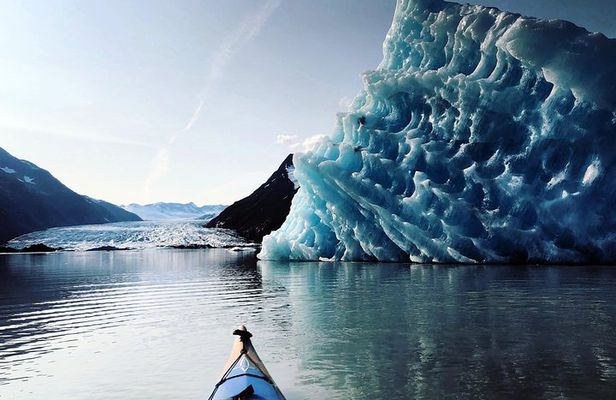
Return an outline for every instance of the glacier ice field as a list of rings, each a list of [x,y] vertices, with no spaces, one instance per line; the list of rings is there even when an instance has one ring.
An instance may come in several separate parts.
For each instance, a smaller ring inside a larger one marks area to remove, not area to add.
[[[43,244],[52,248],[74,251],[83,251],[101,249],[142,249],[166,247],[193,248],[207,247],[218,248],[242,248],[249,249],[255,246],[229,230],[216,228],[212,229],[203,227],[203,220],[178,220],[172,221],[137,221],[49,228],[46,230],[29,233],[20,236],[9,241],[7,246],[17,249],[23,249],[34,245]]]
[[[545,21],[480,6],[462,5],[436,0],[399,0],[391,27],[383,44],[384,58],[376,70],[363,74],[363,87],[347,113],[340,114],[335,131],[307,152],[294,156],[295,176],[301,187],[293,200],[291,211],[281,228],[264,238],[260,259],[323,260],[358,260],[478,263],[616,263],[616,176],[614,170],[616,143],[616,41],[560,20]]]

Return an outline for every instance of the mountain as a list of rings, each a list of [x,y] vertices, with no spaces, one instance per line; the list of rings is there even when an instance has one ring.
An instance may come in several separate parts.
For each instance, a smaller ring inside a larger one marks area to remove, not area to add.
[[[465,5],[437,0],[398,0],[393,22],[383,45],[384,58],[376,70],[363,74],[364,89],[356,96],[347,113],[339,114],[336,130],[304,153],[294,157],[295,175],[300,187],[283,227],[263,239],[260,259],[371,261],[408,261],[430,263],[570,263],[585,264],[616,263],[616,41],[565,21],[536,19],[476,5]]]
[[[293,154],[290,154],[264,184],[263,184],[250,195],[234,203],[221,212],[218,216],[207,223],[206,227],[212,228],[216,227],[232,229],[249,240],[260,242],[263,236],[280,227],[289,212],[292,200],[298,188],[293,175]]]
[[[186,204],[178,203],[170,203],[161,202],[157,203],[142,205],[133,203],[128,205],[120,206],[128,211],[136,214],[144,220],[167,220],[190,219],[212,219],[222,211],[227,206],[223,205],[205,205],[200,207],[191,202]]]
[[[64,185],[45,170],[28,161],[17,159],[0,147],[0,243],[25,233],[45,229],[50,227],[141,220],[138,216],[110,203],[85,196],[76,193]]]

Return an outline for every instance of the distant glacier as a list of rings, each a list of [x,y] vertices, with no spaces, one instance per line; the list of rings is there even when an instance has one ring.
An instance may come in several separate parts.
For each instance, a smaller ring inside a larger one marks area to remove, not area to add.
[[[142,249],[168,247],[175,248],[231,248],[250,249],[256,246],[228,229],[204,228],[202,219],[197,221],[149,221],[88,225],[52,228],[46,230],[29,233],[10,240],[7,244],[12,249],[23,249],[42,244],[54,249],[60,249],[73,251]]]
[[[202,219],[209,220],[217,216],[227,206],[223,205],[210,205],[198,206],[192,202],[188,203],[179,203],[159,202],[143,205],[134,203],[120,206],[124,209],[137,215],[144,220],[156,221],[190,219]]]
[[[294,155],[295,176],[300,186],[287,219],[279,230],[264,238],[260,259],[317,260],[321,259],[431,262],[498,263],[616,263],[616,175],[614,170],[616,149],[616,41],[585,30],[565,21],[543,21],[480,6],[462,5],[436,0],[399,0],[391,28],[384,42],[384,59],[376,70],[363,74],[364,89],[357,95],[348,113],[340,114],[335,132],[306,153]]]

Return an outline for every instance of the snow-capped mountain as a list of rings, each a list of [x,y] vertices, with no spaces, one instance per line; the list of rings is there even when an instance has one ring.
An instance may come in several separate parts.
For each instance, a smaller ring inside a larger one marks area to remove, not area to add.
[[[45,170],[28,161],[17,159],[0,147],[0,243],[25,233],[41,230],[51,227],[126,221],[140,221],[138,216],[110,203],[78,194],[67,187]]]
[[[200,207],[192,202],[183,204],[181,203],[170,203],[160,202],[156,203],[143,205],[133,203],[128,205],[122,205],[121,207],[128,211],[136,214],[144,220],[168,220],[191,219],[211,219],[218,215],[226,206],[224,205],[205,205]]]

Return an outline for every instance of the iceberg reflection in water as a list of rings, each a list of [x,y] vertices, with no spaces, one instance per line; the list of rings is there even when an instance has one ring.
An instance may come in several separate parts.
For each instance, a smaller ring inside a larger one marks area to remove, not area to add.
[[[520,398],[606,398],[616,391],[616,338],[611,334],[616,323],[616,269],[577,267],[414,266],[406,264],[308,263],[256,262],[252,253],[238,253],[220,249],[188,250],[158,250],[125,252],[58,253],[43,255],[0,255],[0,397],[14,399],[114,399],[201,399],[211,391],[229,351],[231,330],[240,323],[247,323],[258,341],[260,355],[288,399],[458,398],[497,397]]]

